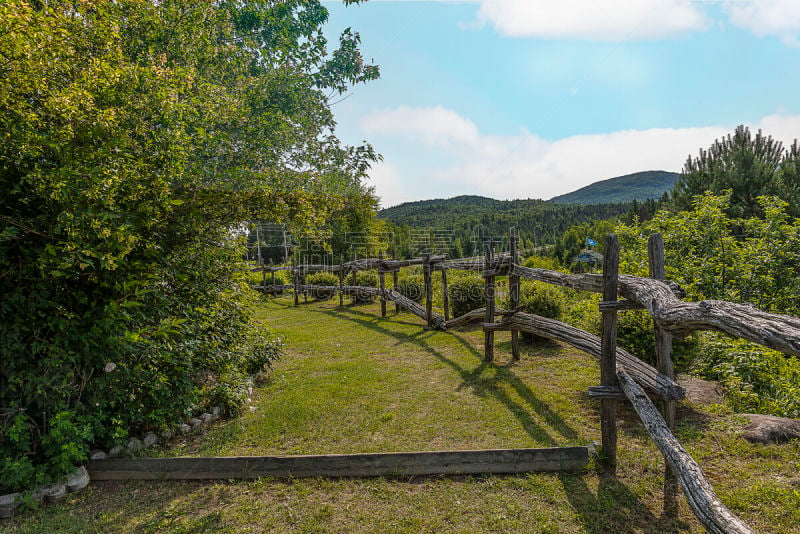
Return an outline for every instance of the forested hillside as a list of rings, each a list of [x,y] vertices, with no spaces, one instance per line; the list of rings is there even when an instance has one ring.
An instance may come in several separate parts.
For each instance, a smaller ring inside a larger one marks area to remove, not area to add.
[[[550,202],[566,204],[570,203],[585,204],[640,201],[659,198],[672,189],[675,182],[679,177],[678,173],[663,171],[644,171],[599,181],[569,193],[553,197]]]
[[[378,217],[400,227],[433,230],[453,243],[451,254],[474,254],[474,244],[479,244],[484,236],[506,236],[512,227],[517,230],[528,248],[553,243],[572,225],[593,220],[613,218],[628,213],[631,204],[621,203],[589,205],[561,204],[535,199],[503,201],[477,196],[461,196],[450,199],[440,199],[406,203],[379,211]]]

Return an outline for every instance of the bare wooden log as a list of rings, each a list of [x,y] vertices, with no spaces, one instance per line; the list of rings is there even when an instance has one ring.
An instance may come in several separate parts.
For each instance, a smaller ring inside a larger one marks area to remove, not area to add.
[[[532,314],[518,312],[495,324],[495,330],[510,330],[514,328],[543,337],[566,343],[599,358],[601,353],[601,343],[599,337],[562,322]],[[684,399],[685,393],[683,388],[668,377],[660,373],[654,368],[617,346],[616,354],[617,372],[623,370],[627,372],[643,387],[649,392],[663,399],[670,400]]]
[[[483,256],[478,256],[478,257],[454,259],[441,262],[436,267],[440,269],[444,268],[447,269],[464,270],[483,271],[485,268],[485,260]],[[502,253],[495,256],[495,261],[498,266],[510,266],[511,263],[509,254]]]
[[[602,310],[601,337],[600,373],[601,386],[609,387],[617,386],[616,371],[616,364],[617,310]],[[617,400],[612,398],[601,398],[600,417],[604,462],[612,471],[616,469],[617,457],[617,433],[616,416]],[[603,264],[603,300],[608,302],[617,300],[618,271],[619,263],[619,245],[616,235],[611,234],[607,238],[605,244],[605,256]]]
[[[445,322],[445,328],[448,328],[462,326],[469,323],[479,321],[483,322],[485,320],[486,310],[484,306],[470,311],[458,317],[449,320]],[[500,308],[495,308],[495,315],[507,315],[516,313],[516,311],[511,311]],[[496,330],[503,330],[507,329],[504,324]]]
[[[614,310],[619,311],[629,310],[644,309],[644,306],[638,303],[632,301],[626,300],[615,300],[613,301],[601,301],[599,304],[599,309],[601,312]]]
[[[331,286],[317,285],[301,284],[299,288],[301,292],[307,292],[313,294],[311,295],[322,293],[333,293],[340,291],[346,295],[361,295],[367,297],[380,296],[380,289],[375,287],[350,285],[344,286]]]
[[[619,386],[604,386],[589,386],[588,391],[589,397],[593,399],[608,399],[623,400],[627,398]]]
[[[621,369],[616,375],[620,385],[644,424],[648,433],[664,456],[667,463],[675,474],[691,508],[697,518],[709,532],[722,534],[731,533],[753,533],[750,527],[728,510],[716,495],[701,468],[681,445],[672,433],[656,407],[630,374]]]
[[[530,268],[514,264],[511,268],[511,272],[526,278],[583,291],[602,293],[603,282],[602,281],[602,275],[593,273],[577,274],[572,274],[540,268]],[[679,285],[672,281],[664,280],[663,283],[665,283],[678,299],[685,296],[685,292]],[[649,279],[636,277],[628,275],[619,275],[618,286],[621,295],[628,281],[632,279],[645,280]]]
[[[766,313],[748,304],[733,303],[725,301],[709,300],[697,302],[681,302],[677,296],[683,292],[674,282],[657,280],[626,275],[619,275],[619,295],[644,306],[659,325],[667,332],[675,336],[682,337],[694,331],[703,330],[718,331],[742,338],[791,355],[800,356],[800,319],[786,315]],[[575,275],[542,269],[533,269],[515,265],[512,271],[524,277],[582,290],[599,292],[601,280],[597,274]]]
[[[398,284],[398,269],[393,270],[392,274],[393,280],[393,289],[397,292]],[[395,301],[395,313],[399,313],[400,309],[400,305]],[[392,259],[396,262],[396,252],[393,246]]]
[[[263,291],[268,294],[280,293],[280,292],[291,289],[294,287],[292,284],[269,284],[265,286],[258,285],[250,286],[254,288],[254,289]]]
[[[410,312],[427,321],[428,317],[426,310],[423,306],[393,290],[386,290],[386,298],[398,304],[403,308]],[[432,311],[431,316],[432,327],[439,329],[445,329],[444,317]]]
[[[261,266],[247,269],[250,272],[259,272],[264,271],[269,272],[286,271],[290,271],[294,268],[289,265],[275,266],[269,265],[271,266]]]
[[[281,477],[355,477],[433,475],[458,475],[488,473],[505,473],[583,471],[588,467],[589,453],[588,447],[555,447],[534,449],[511,449],[351,454],[291,456],[218,457],[128,458],[119,458],[89,461],[89,472],[93,480],[165,480],[250,479],[268,476]]]

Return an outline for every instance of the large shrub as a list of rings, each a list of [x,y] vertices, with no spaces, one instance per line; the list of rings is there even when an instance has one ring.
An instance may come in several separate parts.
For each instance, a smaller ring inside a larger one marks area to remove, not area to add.
[[[344,147],[335,139],[327,94],[377,76],[376,68],[361,61],[357,35],[347,30],[331,59],[320,27],[328,12],[318,1],[260,2],[194,2],[189,0],[92,2],[10,0],[0,4],[3,33],[0,42],[0,133],[0,370],[0,491],[19,489],[58,476],[85,458],[90,444],[109,446],[132,432],[163,429],[214,400],[236,402],[235,385],[241,377],[275,357],[277,348],[250,327],[248,308],[251,295],[240,259],[244,246],[232,235],[244,222],[259,217],[298,225],[321,221],[346,193],[361,191],[359,180],[375,156],[370,147]]]
[[[395,290],[402,295],[416,302],[421,303],[424,296],[424,284],[423,279],[419,276],[401,276],[398,280],[398,284]]]
[[[563,293],[557,288],[549,284],[527,280],[522,280],[520,287],[520,307],[521,311],[537,315],[548,318],[560,320],[564,312],[565,303]],[[542,338],[533,334],[523,332],[522,335],[523,340],[530,342],[541,340]],[[506,302],[507,307],[510,307],[510,302]]]
[[[481,276],[471,273],[455,277],[448,283],[448,294],[450,306],[453,317],[458,317],[471,311],[485,306],[485,282]]]
[[[726,389],[726,400],[734,411],[770,414],[793,418],[800,418],[800,362],[797,358],[742,340],[731,338],[723,334],[713,333],[704,333],[702,341],[702,348],[697,367],[701,374],[708,378],[721,381]]]
[[[379,287],[379,281],[377,271],[358,271],[356,274],[356,286],[373,287]],[[371,302],[374,300],[374,296],[365,292],[359,292],[351,296],[353,301],[355,304],[363,304]]]
[[[332,272],[325,271],[309,274],[306,278],[306,285],[325,286],[334,286],[338,287],[339,283],[339,279],[338,275]],[[335,289],[316,289],[312,291],[312,295],[319,300],[326,300],[331,298],[335,293]]]

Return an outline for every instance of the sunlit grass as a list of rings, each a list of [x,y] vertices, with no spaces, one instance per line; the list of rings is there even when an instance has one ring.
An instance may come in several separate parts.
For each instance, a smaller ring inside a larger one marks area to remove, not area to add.
[[[290,296],[260,305],[258,318],[288,340],[287,350],[266,381],[254,390],[252,411],[157,453],[165,455],[229,455],[306,454],[554,446],[584,444],[600,438],[597,408],[584,392],[600,378],[594,358],[555,344],[524,347],[522,362],[510,364],[508,333],[498,334],[495,363],[481,362],[483,337],[479,332],[436,332],[423,330],[421,320],[406,313],[381,318],[378,304],[338,309],[338,299],[293,307]],[[134,482],[93,484],[86,492],[70,496],[65,504],[47,507],[27,517],[0,526],[23,532],[121,532],[125,531],[228,532],[645,532],[702,531],[681,496],[677,518],[662,515],[663,461],[634,413],[625,407],[621,410],[618,477],[604,477],[594,469],[579,475],[537,474],[512,476],[272,480],[224,482]],[[705,469],[721,499],[760,532],[792,532],[800,525],[800,444],[755,446],[740,439],[741,423],[736,416],[718,416],[684,407],[676,434]]]

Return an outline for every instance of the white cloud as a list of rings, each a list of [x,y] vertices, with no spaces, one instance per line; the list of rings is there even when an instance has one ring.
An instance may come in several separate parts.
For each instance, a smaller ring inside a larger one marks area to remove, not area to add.
[[[697,4],[686,0],[482,0],[478,13],[478,22],[492,24],[500,34],[511,37],[529,37],[550,39],[571,38],[590,40],[613,41],[656,39],[691,31],[703,30],[710,24],[705,15],[696,8]]]
[[[787,45],[796,47],[800,46],[800,40],[798,36],[800,32],[800,0],[739,0],[735,1],[725,0],[724,8],[732,24],[748,30],[759,36],[777,36]]]
[[[403,108],[371,114],[362,121],[362,126],[379,147],[384,144],[385,162],[376,166],[373,175],[377,191],[385,207],[409,200],[464,194],[479,194],[501,199],[524,198],[548,198],[571,191],[598,180],[645,170],[680,170],[688,155],[696,155],[700,148],[707,148],[716,139],[732,131],[735,125],[688,128],[661,128],[621,131],[604,134],[577,135],[554,141],[545,140],[524,129],[515,135],[482,135],[473,122],[446,108]],[[787,143],[800,135],[800,115],[770,115],[750,126]],[[393,153],[391,139],[408,141],[415,157],[399,152]]]
[[[431,146],[449,146],[475,142],[478,138],[478,130],[474,123],[462,117],[455,112],[439,106],[435,107],[414,108],[402,106],[391,110],[385,110],[371,114],[362,121],[362,128],[369,134],[391,133],[402,134],[412,137],[420,136],[425,143]]]

